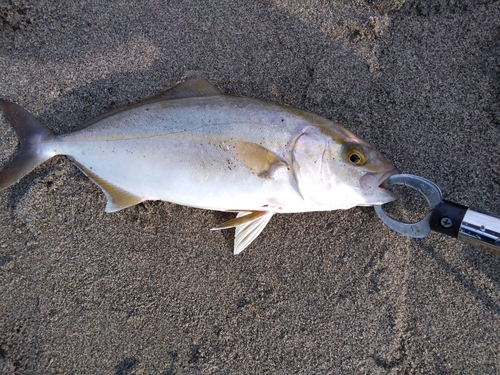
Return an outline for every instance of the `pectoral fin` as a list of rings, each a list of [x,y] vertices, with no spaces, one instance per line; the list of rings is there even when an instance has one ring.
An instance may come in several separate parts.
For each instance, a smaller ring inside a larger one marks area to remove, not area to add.
[[[97,185],[99,186],[104,193],[107,199],[106,212],[115,212],[142,202],[141,198],[130,193],[110,183],[79,163],[74,160],[72,160],[79,169]]]
[[[239,212],[236,218],[223,223],[212,229],[213,230],[227,229],[228,228],[235,227],[236,229],[235,233],[234,252],[235,255],[243,251],[262,231],[268,223],[274,214],[273,212],[259,211],[254,211],[252,212]]]
[[[237,157],[247,166],[257,174],[260,178],[272,178],[277,169],[281,167],[287,167],[287,164],[275,153],[261,146],[254,143],[244,142],[234,142],[235,150]]]

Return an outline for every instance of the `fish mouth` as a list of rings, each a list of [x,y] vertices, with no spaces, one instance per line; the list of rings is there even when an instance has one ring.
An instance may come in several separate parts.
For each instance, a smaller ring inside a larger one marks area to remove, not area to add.
[[[389,183],[388,182],[389,178],[393,176],[394,175],[399,173],[397,169],[396,170],[395,168],[391,170],[381,175],[381,176],[379,179],[379,183],[378,187],[383,189],[387,189],[389,187]]]
[[[397,169],[393,168],[387,171],[379,173],[369,173],[365,175],[361,178],[360,183],[361,188],[364,192],[369,201],[368,204],[382,204],[387,203],[396,199],[397,197],[394,193],[387,189],[389,185],[388,182],[389,178],[394,175],[399,173]]]

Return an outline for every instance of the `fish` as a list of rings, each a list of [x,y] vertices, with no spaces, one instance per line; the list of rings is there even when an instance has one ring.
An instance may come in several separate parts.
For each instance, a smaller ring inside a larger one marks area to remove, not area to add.
[[[107,198],[106,212],[115,212],[148,200],[160,200],[197,208],[237,213],[236,217],[216,226],[212,230],[235,228],[234,254],[238,254],[251,244],[275,214],[334,210],[362,206],[380,205],[394,200],[395,196],[384,184],[397,170],[383,155],[367,142],[331,120],[305,111],[269,101],[225,94],[197,73],[187,73],[180,82],[162,94],[110,111],[90,120],[71,133],[55,134],[21,106],[5,99],[0,99],[0,108],[16,132],[20,146],[18,152],[0,171],[0,191],[13,185],[35,168],[56,155],[65,155],[90,179],[101,189]]]

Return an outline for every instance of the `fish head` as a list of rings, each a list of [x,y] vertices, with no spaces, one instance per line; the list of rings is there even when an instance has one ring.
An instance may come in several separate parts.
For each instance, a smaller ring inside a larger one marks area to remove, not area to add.
[[[316,127],[309,127],[298,136],[293,146],[292,157],[292,164],[295,177],[300,191],[305,200],[321,206],[325,209],[343,209],[355,206],[364,206],[379,205],[392,201],[397,198],[392,192],[386,189],[385,183],[389,177],[397,173],[396,169],[381,153],[368,143],[342,127],[332,123]]]
[[[341,146],[340,153],[342,158],[348,175],[352,176],[351,184],[352,190],[358,197],[358,201],[357,205],[378,205],[390,202],[396,199],[395,194],[387,189],[387,180],[393,175],[399,173],[396,169],[379,151],[369,144],[360,139],[355,143],[348,143]],[[335,169],[330,168],[330,172],[332,175]],[[333,162],[331,167],[336,168]]]

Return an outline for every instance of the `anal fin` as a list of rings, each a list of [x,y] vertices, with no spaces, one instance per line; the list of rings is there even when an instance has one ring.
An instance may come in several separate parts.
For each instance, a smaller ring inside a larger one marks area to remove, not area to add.
[[[72,160],[79,169],[97,185],[99,186],[104,193],[107,199],[106,212],[115,212],[142,202],[141,198],[130,193],[116,186],[102,178],[90,170],[74,160]]]
[[[225,222],[211,229],[215,230],[225,229],[235,227],[236,229],[235,233],[234,252],[235,255],[241,252],[252,243],[255,239],[262,231],[268,223],[275,212],[257,211],[245,212],[239,212],[236,218]]]

